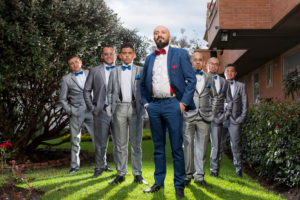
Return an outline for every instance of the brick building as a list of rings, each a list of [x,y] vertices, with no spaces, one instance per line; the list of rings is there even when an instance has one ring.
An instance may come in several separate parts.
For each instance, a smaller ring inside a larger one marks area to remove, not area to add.
[[[218,50],[218,54],[222,67],[231,62],[238,66],[238,80],[245,83],[248,95],[248,99],[250,104],[259,102],[259,98],[268,98],[272,97],[281,100],[292,100],[289,98],[285,99],[283,84],[283,79],[287,73],[296,70],[300,71],[300,0],[212,0],[208,3],[207,14],[206,32],[204,38],[208,42],[209,50]],[[295,99],[299,99],[298,95]]]

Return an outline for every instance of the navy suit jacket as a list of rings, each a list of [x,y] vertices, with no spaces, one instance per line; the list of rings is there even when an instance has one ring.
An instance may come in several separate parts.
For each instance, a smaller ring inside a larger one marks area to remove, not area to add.
[[[167,61],[168,69],[168,73],[171,86],[178,100],[179,101],[186,105],[186,110],[195,109],[195,105],[193,100],[194,90],[195,92],[196,78],[195,73],[186,50],[177,48],[173,48],[169,46]],[[141,80],[141,96],[143,105],[152,101],[151,87],[152,81],[152,74],[154,63],[156,56],[155,51],[153,53],[146,57],[143,73]]]

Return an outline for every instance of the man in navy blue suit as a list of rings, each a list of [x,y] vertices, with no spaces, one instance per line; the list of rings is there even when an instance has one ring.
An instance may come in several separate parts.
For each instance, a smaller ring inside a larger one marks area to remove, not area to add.
[[[143,73],[141,80],[141,95],[144,106],[147,110],[149,117],[151,131],[154,144],[154,151],[155,171],[154,175],[155,183],[152,187],[144,191],[144,193],[152,193],[157,191],[164,186],[164,181],[166,174],[166,158],[165,154],[166,130],[168,130],[172,153],[174,169],[174,182],[176,193],[176,197],[180,198],[184,197],[184,187],[185,169],[183,147],[183,137],[182,133],[183,129],[183,111],[191,109],[195,109],[195,105],[193,101],[193,97],[196,83],[196,77],[188,55],[187,51],[169,46],[169,42],[171,38],[169,31],[165,26],[157,26],[154,31],[154,40],[158,49],[148,56],[145,61]]]

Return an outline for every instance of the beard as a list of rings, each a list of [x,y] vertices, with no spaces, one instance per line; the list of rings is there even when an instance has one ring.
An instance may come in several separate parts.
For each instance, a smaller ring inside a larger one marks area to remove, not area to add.
[[[161,49],[165,47],[169,44],[169,39],[164,40],[166,41],[160,40],[160,38],[157,38],[155,41],[156,45],[158,49]]]

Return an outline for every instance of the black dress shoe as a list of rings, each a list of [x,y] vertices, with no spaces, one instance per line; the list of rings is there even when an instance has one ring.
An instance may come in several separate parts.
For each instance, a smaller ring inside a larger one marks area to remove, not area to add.
[[[218,177],[218,173],[216,172],[210,172],[210,175],[214,177]]]
[[[95,169],[94,173],[92,177],[95,178],[96,178],[102,174],[104,170],[102,169]]]
[[[143,179],[142,175],[136,175],[134,179],[135,184],[136,183],[148,185],[148,182]]]
[[[104,171],[106,171],[111,172],[115,170],[113,169],[107,165],[106,165],[104,169]]]
[[[191,180],[192,179],[185,179],[184,182],[184,186],[188,186],[190,184]]]
[[[179,188],[177,189],[176,190],[176,197],[179,198],[184,198],[184,189],[180,188]]]
[[[69,174],[74,174],[78,172],[80,170],[77,168],[71,168],[69,172]]]
[[[238,171],[237,173],[236,171],[236,176],[237,176],[241,178],[242,178],[242,171]]]
[[[116,178],[109,182],[109,184],[118,184],[124,181],[125,181],[125,177],[123,176],[117,175]]]
[[[156,184],[153,185],[153,186],[143,191],[145,193],[153,193],[158,191],[159,190],[161,189],[159,188],[163,187]]]
[[[195,180],[194,183],[200,184],[206,187],[213,187],[207,183],[203,180]]]

